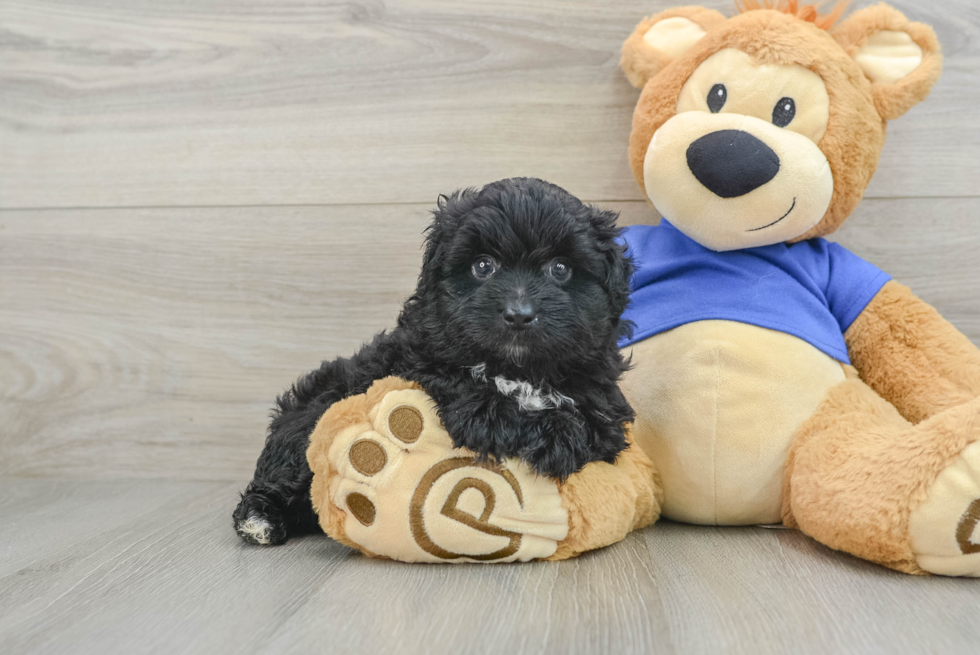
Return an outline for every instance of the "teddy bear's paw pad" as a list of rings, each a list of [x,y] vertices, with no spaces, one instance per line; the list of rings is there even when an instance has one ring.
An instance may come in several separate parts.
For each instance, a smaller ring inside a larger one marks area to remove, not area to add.
[[[403,389],[387,393],[369,412],[369,425],[361,424],[339,432],[330,447],[328,458],[336,475],[330,482],[329,496],[332,504],[344,513],[344,531],[348,539],[373,554],[404,561],[433,562],[495,562],[524,561],[551,556],[568,531],[568,515],[554,482],[536,475],[516,459],[497,464],[478,461],[470,451],[454,448],[450,437],[441,426],[433,402],[419,389]]]
[[[980,577],[980,441],[969,446],[943,470],[929,489],[926,498],[910,515],[910,537],[918,565],[924,570],[938,575]]]

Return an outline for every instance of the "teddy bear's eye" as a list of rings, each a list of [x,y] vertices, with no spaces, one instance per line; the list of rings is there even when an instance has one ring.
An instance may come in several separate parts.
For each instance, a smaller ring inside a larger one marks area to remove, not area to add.
[[[796,111],[794,99],[787,97],[783,97],[775,105],[772,115],[772,120],[773,124],[779,127],[785,127],[793,121]]]
[[[727,101],[727,88],[722,84],[715,84],[708,93],[707,100],[707,105],[712,113],[718,113]]]

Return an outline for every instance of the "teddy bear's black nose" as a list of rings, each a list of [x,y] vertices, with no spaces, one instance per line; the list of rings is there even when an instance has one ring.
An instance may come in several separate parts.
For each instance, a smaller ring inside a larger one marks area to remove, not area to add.
[[[720,130],[706,135],[693,142],[687,150],[687,160],[689,168],[698,181],[709,190],[723,198],[732,198],[744,195],[765,184],[775,177],[780,167],[779,156],[762,141],[749,133],[738,130]]]

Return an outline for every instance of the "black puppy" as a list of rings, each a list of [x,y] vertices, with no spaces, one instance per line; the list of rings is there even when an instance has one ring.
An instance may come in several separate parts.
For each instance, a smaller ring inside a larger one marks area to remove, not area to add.
[[[373,381],[393,374],[419,383],[437,403],[441,420],[456,445],[490,458],[520,457],[541,474],[562,480],[591,461],[612,462],[626,446],[624,428],[634,415],[616,383],[627,368],[616,343],[632,326],[619,319],[627,304],[632,266],[617,238],[616,214],[587,206],[559,187],[534,178],[515,178],[441,197],[427,236],[421,272],[415,294],[408,299],[393,331],[379,334],[352,357],[325,362],[278,398],[265,447],[258,460],[255,474],[233,516],[238,535],[251,543],[278,544],[295,535],[320,530],[309,496],[312,475],[305,456],[311,431],[328,406],[345,397],[365,392]]]

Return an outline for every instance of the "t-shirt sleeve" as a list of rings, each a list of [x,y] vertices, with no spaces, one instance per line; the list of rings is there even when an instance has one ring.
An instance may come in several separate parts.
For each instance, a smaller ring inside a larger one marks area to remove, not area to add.
[[[650,255],[657,250],[657,226],[633,225],[625,228],[619,238],[620,242],[626,245],[627,249],[625,255],[633,259],[635,269],[630,281],[631,292],[650,283],[656,278],[658,271],[656,266],[657,258]]]
[[[826,293],[829,309],[839,324],[842,332],[846,331],[885,284],[891,280],[891,276],[836,243],[828,243],[828,284]]]

